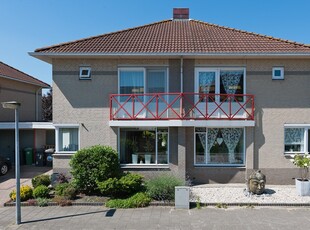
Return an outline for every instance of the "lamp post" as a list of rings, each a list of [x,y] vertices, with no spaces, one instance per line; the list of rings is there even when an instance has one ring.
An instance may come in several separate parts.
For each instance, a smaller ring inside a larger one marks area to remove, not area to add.
[[[20,193],[20,164],[19,145],[19,128],[18,124],[19,120],[19,108],[21,104],[15,101],[12,101],[8,102],[2,102],[2,104],[3,108],[7,109],[11,109],[15,110],[15,163],[16,191],[16,223],[17,225],[21,223],[21,212]]]

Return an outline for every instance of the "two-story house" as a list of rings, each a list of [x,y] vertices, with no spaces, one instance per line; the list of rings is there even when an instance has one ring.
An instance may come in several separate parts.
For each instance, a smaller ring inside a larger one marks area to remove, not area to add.
[[[42,89],[51,87],[46,83],[41,81],[17,69],[2,62],[0,62],[0,102],[17,101],[22,104],[19,110],[19,126],[21,158],[21,164],[25,163],[23,151],[24,148],[30,148],[34,150],[32,158],[27,162],[30,164],[35,163],[36,150],[44,148],[47,145],[55,145],[55,133],[53,124],[50,122],[42,122],[42,105],[41,101],[42,97]],[[14,125],[15,118],[13,110],[4,109],[0,103],[0,155],[7,158],[9,158],[14,165],[15,145],[15,123]]]
[[[292,177],[298,176],[298,171],[289,160],[288,154],[304,153],[309,151],[310,105],[310,92],[308,88],[310,81],[310,47],[303,44],[189,19],[189,9],[174,9],[173,19],[166,20],[138,27],[51,46],[35,50],[29,54],[53,65],[53,122],[56,129],[56,153],[54,157],[54,171],[69,171],[69,159],[78,149],[98,144],[111,146],[118,150],[120,163],[125,171],[136,171],[150,176],[161,171],[171,171],[185,180],[187,176],[199,183],[244,183],[248,175],[254,169],[260,169],[266,174],[268,183],[284,184],[293,183]]]

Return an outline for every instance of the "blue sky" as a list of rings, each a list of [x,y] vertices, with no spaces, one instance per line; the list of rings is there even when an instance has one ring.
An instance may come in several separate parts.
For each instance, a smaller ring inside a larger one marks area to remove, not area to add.
[[[74,40],[138,26],[172,18],[172,8],[177,7],[185,7],[190,8],[190,18],[234,28],[299,42],[310,45],[310,20],[309,16],[310,0],[181,0],[114,0],[108,1],[100,0],[1,0],[0,9],[1,14],[0,26],[1,30],[0,39],[0,60],[49,84],[52,84],[52,66],[28,55],[37,48]]]

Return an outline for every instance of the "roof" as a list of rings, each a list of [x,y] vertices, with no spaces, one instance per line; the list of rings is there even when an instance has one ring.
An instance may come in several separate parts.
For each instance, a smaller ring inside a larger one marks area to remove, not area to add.
[[[19,81],[30,84],[39,86],[45,88],[51,87],[50,86],[50,85],[31,76],[25,73],[6,64],[0,61],[0,77],[8,78],[14,80]]]
[[[64,54],[68,53],[89,54],[153,54],[172,54],[177,53],[200,54],[209,54],[224,53],[232,54],[239,53],[264,54],[268,53],[275,54],[310,54],[310,46],[290,41],[239,30],[195,20],[175,20],[171,19],[133,28],[74,41],[37,49],[33,54]]]

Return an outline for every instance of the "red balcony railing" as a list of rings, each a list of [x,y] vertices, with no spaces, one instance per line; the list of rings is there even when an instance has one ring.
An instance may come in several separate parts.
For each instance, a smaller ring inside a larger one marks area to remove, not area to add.
[[[212,120],[216,119],[227,120],[254,120],[254,96],[247,94],[212,94],[190,93],[150,93],[146,94],[114,94],[110,95],[110,120]]]

